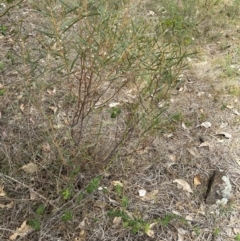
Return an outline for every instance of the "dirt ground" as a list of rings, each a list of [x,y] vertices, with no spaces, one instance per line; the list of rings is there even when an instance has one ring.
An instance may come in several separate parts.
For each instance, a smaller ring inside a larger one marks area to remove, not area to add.
[[[240,81],[240,66],[239,62],[240,26],[239,17],[233,18],[223,13],[222,18],[211,25],[203,21],[199,26],[199,32],[206,35],[194,47],[199,53],[188,58],[188,67],[182,74],[182,84],[173,90],[168,101],[169,107],[163,116],[167,121],[162,131],[156,132],[145,139],[146,147],[135,151],[133,155],[119,156],[111,164],[106,172],[101,172],[102,176],[98,189],[87,197],[79,197],[82,189],[93,176],[90,172],[80,173],[75,177],[74,196],[68,200],[62,200],[60,191],[71,178],[67,174],[71,172],[62,165],[59,169],[52,163],[41,163],[42,167],[41,171],[23,171],[23,166],[30,162],[41,160],[36,154],[42,142],[39,132],[45,132],[39,126],[32,129],[31,123],[38,120],[30,120],[23,114],[28,103],[19,75],[24,75],[24,66],[20,66],[22,72],[16,69],[18,64],[8,53],[11,48],[17,53],[20,48],[15,46],[11,35],[0,35],[1,60],[7,67],[1,70],[0,89],[5,90],[0,96],[0,240],[49,240],[59,241],[138,240],[179,241],[186,240],[213,241],[240,240]],[[232,195],[227,205],[206,205],[205,200],[209,179],[215,170],[225,170],[232,184]],[[14,11],[20,15],[2,17],[2,24],[8,26],[14,35],[14,27],[10,22],[27,15],[29,24],[34,17],[34,24],[30,24],[26,30],[26,18],[21,31],[30,33],[36,23],[36,15],[23,8]],[[175,180],[184,179],[190,186],[191,190],[179,188]],[[126,153],[136,145],[133,139],[126,148]],[[46,145],[45,161],[52,158]],[[200,125],[207,122],[212,124],[208,128]],[[34,36],[28,35],[29,42],[34,41]],[[33,139],[35,144],[31,145]]]

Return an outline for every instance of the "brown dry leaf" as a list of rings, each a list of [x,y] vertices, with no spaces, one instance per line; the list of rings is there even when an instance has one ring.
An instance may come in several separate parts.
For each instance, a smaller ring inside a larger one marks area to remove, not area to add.
[[[118,181],[112,181],[111,184],[112,182],[113,186],[118,186],[116,185],[123,187],[124,186],[122,182]]]
[[[171,161],[175,163],[177,160],[177,159],[176,155],[169,155],[168,157]]]
[[[163,136],[167,138],[171,138],[175,136],[171,133],[169,134],[163,134]]]
[[[120,217],[114,217],[113,223],[114,225],[112,226],[116,227],[120,225],[119,224],[122,222],[122,218]]]
[[[184,218],[188,221],[193,221],[193,217],[190,215],[188,215]]]
[[[152,223],[151,225],[150,223],[149,229],[144,233],[148,234],[146,235],[152,238],[156,237],[155,236],[153,229],[152,231],[153,227],[158,223]]]
[[[79,233],[79,237],[75,238],[74,241],[84,241],[88,239],[86,239],[87,237],[87,232],[85,230],[81,230]]]
[[[199,125],[202,126],[206,128],[209,128],[213,125],[209,122],[204,122]]]
[[[151,201],[155,199],[156,199],[156,195],[157,195],[159,191],[158,190],[154,190],[151,192],[149,192],[144,195],[146,196],[141,196],[140,199],[144,201]]]
[[[54,114],[57,112],[58,108],[59,107],[53,106],[52,106],[48,107],[48,108],[53,111]]]
[[[29,190],[30,194],[30,200],[36,200],[37,199],[37,195],[36,192],[35,192],[31,189]]]
[[[240,228],[233,228],[233,230],[236,235],[239,234],[240,234]]]
[[[6,194],[3,189],[5,189],[3,188],[5,187],[0,185],[0,196],[3,196],[1,197],[6,196]]]
[[[19,107],[22,112],[25,110],[24,104],[21,104],[20,107]]]
[[[121,104],[118,102],[112,102],[114,103],[110,103],[109,106],[111,108],[115,107]]]
[[[193,183],[194,181],[194,186],[195,186],[201,185],[201,178],[199,174],[197,174],[194,178]]]
[[[182,127],[184,130],[188,130],[188,129],[184,122],[182,122]]]
[[[115,200],[114,200],[110,198],[109,197],[109,201],[112,205],[117,206],[121,206],[120,203]]]
[[[17,228],[14,234],[9,237],[10,240],[16,240],[18,236],[22,237],[26,235],[28,232],[32,230],[31,226],[27,225],[27,220],[23,222],[20,228]]]
[[[76,231],[78,229],[82,229],[80,230],[84,229],[84,228],[86,224],[85,220],[87,219],[85,217],[79,224],[76,228]]]
[[[210,147],[210,143],[206,141],[202,143],[198,146],[201,147]]]
[[[198,151],[197,152],[196,148],[189,148],[185,149],[193,156],[196,157],[200,157],[200,155]]]
[[[183,229],[181,228],[177,229],[178,231],[178,241],[183,241],[186,239],[184,237],[187,232]]]
[[[42,148],[44,152],[50,152],[51,149],[49,143],[45,142],[44,144],[43,142]]]
[[[63,125],[59,123],[60,124],[53,125],[54,129],[62,129],[60,128],[65,127]]]
[[[230,110],[234,108],[234,106],[230,105],[226,105],[226,108],[230,109]]]
[[[217,132],[216,135],[219,135],[223,136],[228,139],[232,138],[232,135],[226,132]]]
[[[194,193],[193,192],[190,186],[185,180],[181,179],[176,179],[172,182],[175,183],[179,184],[176,186],[180,189],[184,189],[182,190],[186,191],[190,193]]]
[[[8,209],[12,208],[14,203],[12,202],[14,201],[10,202],[9,204],[5,204],[4,206],[4,204],[0,204],[0,208],[4,208]]]
[[[240,166],[240,159],[236,159],[237,164]]]
[[[172,213],[178,216],[181,216],[181,213],[175,210],[172,210]]]
[[[233,112],[234,114],[239,116],[240,114],[236,109],[233,109]]]
[[[94,203],[94,207],[98,207],[102,209],[104,209],[107,205],[107,203],[103,201],[99,200],[98,200]]]
[[[48,89],[47,88],[47,92],[48,94],[53,96],[56,92],[56,88],[55,86],[52,90]]]
[[[151,237],[152,238],[156,237],[155,236],[154,231],[150,229],[149,228],[146,232],[147,236]]]
[[[206,215],[206,207],[202,204],[201,204],[199,209],[198,212],[200,214],[204,216]]]
[[[32,174],[38,171],[38,166],[34,163],[31,162],[29,163],[28,164],[21,167],[21,169],[23,169],[26,173],[31,174]]]

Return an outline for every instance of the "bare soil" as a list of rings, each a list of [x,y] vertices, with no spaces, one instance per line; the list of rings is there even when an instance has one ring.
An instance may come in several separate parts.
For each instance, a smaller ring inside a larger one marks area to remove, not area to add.
[[[58,159],[46,144],[43,148],[44,139],[49,130],[45,130],[43,125],[39,124],[37,111],[34,119],[29,119],[25,111],[32,100],[28,100],[25,87],[19,76],[24,75],[25,67],[17,68],[18,62],[10,57],[9,50],[19,51],[22,47],[14,45],[14,28],[13,23],[17,24],[16,19],[25,19],[23,31],[31,33],[38,16],[26,8],[13,10],[16,15],[12,14],[1,19],[2,23],[10,29],[10,34],[0,36],[1,60],[6,67],[1,73],[0,83],[6,92],[0,98],[0,218],[0,240],[69,240],[73,241],[96,240],[156,240],[160,241],[203,240],[209,241],[232,240],[240,233],[240,128],[240,75],[239,55],[240,31],[239,18],[233,18],[222,13],[222,19],[200,23],[198,32],[203,35],[194,47],[199,53],[188,58],[189,65],[182,75],[182,84],[172,92],[168,101],[170,106],[163,116],[165,121],[162,129],[144,138],[145,148],[136,149],[137,140],[132,140],[105,172],[96,164],[84,163],[81,170],[74,178],[73,197],[69,200],[62,200],[61,192],[71,180],[70,174],[75,170],[76,162],[70,168],[61,163],[52,162]],[[206,205],[205,200],[209,180],[214,170],[224,170],[228,174],[233,188],[232,197],[226,206]],[[81,200],[79,196],[90,180],[98,174],[102,175],[99,189]],[[151,232],[147,233],[142,230],[135,233],[131,229],[130,219],[141,223],[149,223]],[[40,230],[19,228],[25,220],[40,220]],[[39,162],[42,168],[32,174],[26,173],[21,168],[31,162]],[[178,188],[175,179],[184,179],[191,187],[192,193]],[[116,218],[116,211],[128,214],[128,221]],[[47,97],[46,110],[57,99]],[[35,36],[27,35],[28,43],[34,45]],[[42,204],[46,205],[44,212],[36,215],[37,210]],[[123,187],[119,193],[116,190],[115,181],[119,182]],[[146,197],[140,197],[138,190],[147,190]],[[204,122],[210,122],[212,127],[206,128],[200,125]],[[64,222],[63,217],[67,217],[67,213],[71,213],[71,219]],[[232,134],[230,139],[217,133]],[[20,234],[14,239],[12,235],[19,229]],[[198,176],[200,181],[198,186],[193,180]],[[70,144],[62,143],[67,148],[71,148]],[[124,196],[127,203],[126,208],[123,204]],[[155,220],[164,220],[167,225]],[[26,18],[29,24],[26,31]],[[60,90],[59,99],[64,90]]]

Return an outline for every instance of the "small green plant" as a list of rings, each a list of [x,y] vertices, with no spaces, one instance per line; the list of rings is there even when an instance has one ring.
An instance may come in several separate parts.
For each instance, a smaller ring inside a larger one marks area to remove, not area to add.
[[[93,221],[96,223],[100,221],[100,219],[98,218],[93,218]]]
[[[149,221],[145,221],[140,217],[138,217],[134,218],[129,216],[125,211],[117,209],[113,209],[108,212],[108,214],[109,216],[114,217],[121,217],[122,219],[124,228],[128,228],[135,234],[140,231],[145,233],[149,230],[151,222],[152,223],[157,223],[165,227],[166,226],[170,224],[170,223],[173,219],[177,219],[183,223],[185,224],[188,222],[183,218],[181,218],[174,214],[168,214],[163,217],[163,218]]]
[[[218,236],[220,233],[221,232],[219,228],[215,228],[214,232],[213,233],[214,236]]]
[[[202,113],[201,112],[199,120],[202,122],[206,121],[207,117],[206,114]]]
[[[62,191],[62,196],[64,200],[69,200],[71,198],[72,194],[72,192],[70,188],[67,188]]]
[[[111,110],[111,118],[116,118],[119,114],[120,116],[121,110],[121,109],[117,107],[113,107]]]
[[[174,214],[168,214],[166,215],[162,218],[161,219],[157,219],[157,222],[163,226],[168,226],[171,221],[172,220],[176,218],[178,218],[178,216]]]
[[[87,193],[90,194],[94,192],[94,191],[98,189],[100,182],[101,178],[100,177],[96,177],[92,179],[86,188]]]
[[[221,110],[225,110],[227,107],[227,105],[223,104],[222,103]]]
[[[61,220],[65,222],[72,220],[72,213],[69,211],[66,212],[62,215]]]
[[[10,4],[14,2],[16,0],[6,0],[7,3]]]
[[[0,71],[3,71],[4,67],[4,64],[1,60],[0,62]]]
[[[6,36],[7,28],[5,25],[0,25],[0,33],[5,36]]]
[[[129,201],[127,197],[125,196],[123,196],[121,202],[122,207],[126,208],[129,204]]]
[[[38,206],[35,212],[36,212],[37,217],[28,221],[28,223],[35,231],[39,231],[41,228],[41,219],[40,215],[41,216],[44,214],[45,210],[45,206],[46,205],[42,204]]]
[[[132,218],[128,216],[126,212],[119,210],[113,210],[109,211],[108,215],[112,217],[121,217],[122,219],[124,228],[129,228],[134,235],[140,231],[145,232],[149,229],[149,225],[150,225],[148,222],[144,221],[140,218]]]
[[[183,116],[182,113],[183,112],[177,112],[175,113],[171,116],[172,120],[177,122],[181,121]]]
[[[118,196],[121,196],[123,192],[123,187],[121,185],[117,184],[115,187],[115,190]]]
[[[235,236],[234,240],[239,241],[240,241],[240,233],[239,233]]]
[[[45,210],[45,206],[46,205],[42,204],[37,208],[36,213],[38,215],[43,215]]]
[[[0,96],[3,96],[6,90],[4,89],[0,89]]]
[[[186,126],[188,127],[192,127],[194,124],[194,122],[190,120],[186,120],[185,123]]]
[[[198,237],[200,234],[200,227],[194,227],[194,228],[193,230]]]
[[[28,224],[36,231],[39,231],[41,228],[41,223],[39,219],[37,218],[35,219],[33,219],[29,220]]]

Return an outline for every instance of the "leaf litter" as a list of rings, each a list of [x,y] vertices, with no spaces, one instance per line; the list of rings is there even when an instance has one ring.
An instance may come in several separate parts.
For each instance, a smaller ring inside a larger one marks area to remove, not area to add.
[[[19,237],[21,237],[21,238],[26,235],[29,231],[32,231],[32,227],[28,225],[27,224],[27,220],[25,220],[21,225],[20,227],[16,229],[16,231],[8,238],[11,240],[15,240]]]
[[[38,170],[38,165],[32,162],[29,163],[21,167],[21,169],[23,169],[26,173],[31,174],[36,173]]]
[[[177,132],[172,133],[174,134],[164,134],[169,141],[175,138],[176,139],[180,138],[179,139],[183,142],[183,145],[180,146],[179,149],[184,152],[184,151],[188,150],[191,155],[192,155],[188,165],[190,165],[189,163],[193,162],[194,159],[200,155],[191,149],[197,149],[191,146],[186,149],[185,148],[184,144],[185,139],[181,137],[183,136],[179,136]],[[202,180],[199,181],[196,175],[190,172],[192,171],[188,169],[184,172],[179,174],[184,177],[189,178],[188,180],[192,179],[194,176],[194,186],[198,186],[198,182],[199,184]],[[201,148],[201,154],[203,153],[205,154],[204,158],[205,158],[210,162],[217,162],[218,165],[220,161],[221,160],[211,160],[212,157],[216,157],[210,152],[208,154],[208,148]],[[188,240],[187,237],[185,239],[186,234],[187,234],[184,229],[180,229],[177,227],[179,241],[184,240]],[[204,162],[204,159],[200,159],[202,160],[196,162],[196,165],[200,170],[202,167],[207,174],[209,171],[208,166],[205,170],[205,167],[203,163],[200,163],[200,161]],[[208,132],[210,128],[212,126],[208,124],[211,122],[203,122],[200,126],[205,128],[199,128],[200,129],[204,131],[207,131],[203,129],[206,128]],[[77,238],[74,239],[76,240],[86,240],[86,238],[84,237],[86,233],[87,232],[83,230],[79,233],[79,237]],[[178,152],[177,156],[179,161],[178,162],[179,165],[176,166],[176,168],[179,168],[179,170],[176,171],[179,172],[180,172],[180,168],[181,165],[183,165],[180,157],[182,154],[181,152],[181,155]],[[184,191],[189,192],[189,190],[191,190],[192,189],[186,188],[186,184],[182,185],[181,185],[177,182],[176,182],[178,185],[182,190],[187,189]],[[204,147],[209,146],[209,142],[203,142],[203,143],[199,145],[195,145],[198,147]],[[33,167],[33,171],[29,171],[28,169],[30,168],[25,169],[28,170],[25,172],[29,174],[34,173],[36,173],[38,168],[36,166],[35,170]],[[205,88],[202,88],[201,83],[199,83],[199,87],[201,87],[195,91],[198,91],[195,93],[200,93],[203,89],[205,92]],[[170,206],[166,207],[165,208],[163,204],[161,207],[163,211],[163,212],[167,212],[169,207]],[[220,157],[222,153],[222,159],[227,159],[228,157],[227,152],[225,157],[223,152],[219,154]],[[159,190],[159,196],[162,195],[167,199],[168,193],[164,193],[162,194]],[[151,173],[149,179],[153,176],[157,176],[158,175],[157,171],[155,174],[154,172],[156,169],[152,171],[153,173],[151,177]],[[221,134],[219,135],[221,135],[227,139],[230,139],[229,135]],[[185,130],[187,130],[187,126],[186,126],[183,121],[182,128]],[[165,178],[163,172],[160,173],[159,178]],[[53,90],[50,90],[46,92],[50,95],[54,95],[55,94],[50,92]],[[233,112],[235,115],[239,115],[238,111],[233,110]],[[199,71],[200,76],[203,72],[203,75],[206,73],[206,72],[199,70]],[[187,96],[189,94],[187,91],[183,94]],[[22,108],[24,112],[25,107],[23,104]],[[175,163],[176,161],[169,158],[171,161]],[[201,76],[201,78],[204,82],[204,76]],[[118,206],[122,206],[120,204],[115,201]],[[151,237],[151,233],[150,231],[150,236],[147,232],[146,234],[150,237]],[[146,196],[148,195],[147,190],[144,196]],[[199,201],[203,203],[200,204],[203,205],[204,201],[203,200]],[[194,164],[190,167],[193,169],[193,167],[195,168]],[[123,183],[119,182],[121,183],[117,183],[116,185],[120,185]],[[171,193],[173,191],[169,189],[169,193]],[[200,98],[203,95],[199,95],[199,100]],[[185,102],[185,106],[187,106],[187,102]],[[175,179],[175,181],[178,180],[182,180],[180,179]],[[114,203],[114,201],[112,198],[112,203]],[[198,211],[200,214],[200,207]],[[159,238],[162,240],[166,238]],[[201,175],[202,179],[204,179],[203,175],[202,177]],[[161,146],[161,144],[159,148],[163,147]],[[106,227],[104,223],[104,228]],[[212,120],[211,118],[212,123],[214,123]],[[52,111],[54,112],[54,108]],[[215,148],[214,146],[213,144],[213,148]],[[208,108],[207,104],[206,107]],[[33,201],[35,198],[34,196]],[[150,208],[148,209],[151,209],[151,205]],[[173,174],[176,175],[176,173]],[[175,227],[174,227],[175,229],[177,228]],[[212,54],[211,57],[212,59]],[[207,92],[206,95],[207,97]],[[190,186],[188,183],[187,184]],[[102,196],[102,191],[101,194]],[[136,204],[135,202],[134,205]],[[184,205],[183,208],[184,210]],[[203,213],[205,212],[204,210]]]
[[[182,189],[183,191],[187,191],[189,193],[193,193],[193,192],[190,185],[183,179],[176,179],[172,182],[174,183],[178,183],[177,184],[178,189]]]

